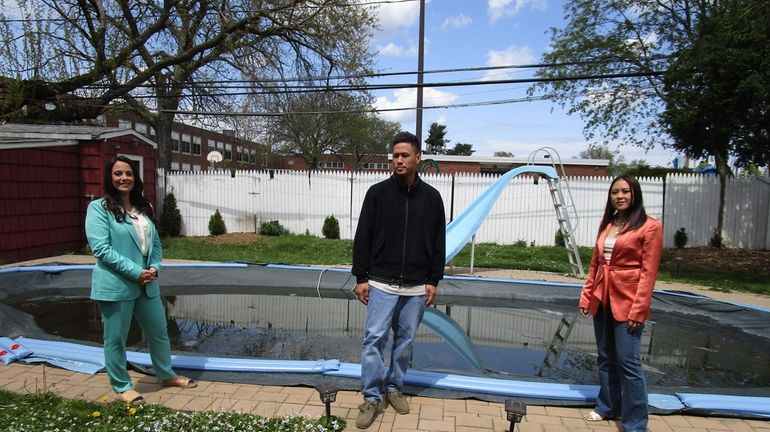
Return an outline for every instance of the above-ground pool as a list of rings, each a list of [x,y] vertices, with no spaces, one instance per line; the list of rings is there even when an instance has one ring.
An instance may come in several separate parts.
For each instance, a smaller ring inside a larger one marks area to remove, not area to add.
[[[287,361],[333,359],[342,364],[358,365],[365,309],[350,292],[355,282],[346,270],[327,270],[281,266],[198,267],[164,266],[162,285],[168,316],[169,332],[175,353],[208,358],[255,358]],[[477,377],[482,379],[564,385],[568,388],[590,388],[597,384],[596,360],[592,321],[576,317],[579,284],[458,277],[449,277],[440,284],[437,305],[427,313],[415,345],[411,369],[441,376]],[[651,392],[666,394],[688,393],[738,395],[766,398],[770,395],[770,353],[769,347],[770,311],[715,301],[707,298],[680,293],[655,291],[651,320],[647,322],[642,340],[642,358]],[[89,266],[0,271],[0,335],[101,343],[101,326],[98,307],[86,298],[91,285]],[[133,329],[128,345],[139,351],[144,347],[139,329]],[[484,387],[469,391],[485,392]]]

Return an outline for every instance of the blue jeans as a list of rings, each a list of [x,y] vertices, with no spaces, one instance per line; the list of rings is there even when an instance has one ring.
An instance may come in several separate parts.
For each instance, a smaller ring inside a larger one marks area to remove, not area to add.
[[[361,380],[361,391],[365,401],[381,401],[383,393],[398,390],[403,386],[403,380],[411,358],[413,343],[425,310],[425,296],[401,296],[389,294],[370,286],[362,351]],[[386,374],[384,355],[384,350],[389,338],[391,328],[394,334],[394,341],[392,345],[390,366]]]
[[[643,325],[632,332],[628,331],[627,322],[616,322],[609,308],[600,308],[594,318],[594,328],[598,352],[598,366],[600,389],[595,410],[602,417],[616,417],[620,415],[624,432],[636,432],[647,431],[648,415],[648,408],[645,378],[640,358],[640,342],[643,329]]]

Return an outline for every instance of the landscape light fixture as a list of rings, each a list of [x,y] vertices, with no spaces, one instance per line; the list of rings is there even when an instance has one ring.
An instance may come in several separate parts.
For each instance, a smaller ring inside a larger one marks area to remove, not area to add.
[[[526,414],[526,404],[518,400],[510,399],[505,400],[505,410],[507,414],[507,420],[510,421],[510,425],[509,432],[513,432],[515,428],[515,424],[520,423],[522,419]]]
[[[320,400],[326,405],[326,413],[327,421],[331,421],[331,417],[330,404],[336,400],[336,396],[339,388],[329,383],[320,383],[315,386],[315,389],[319,392]]]

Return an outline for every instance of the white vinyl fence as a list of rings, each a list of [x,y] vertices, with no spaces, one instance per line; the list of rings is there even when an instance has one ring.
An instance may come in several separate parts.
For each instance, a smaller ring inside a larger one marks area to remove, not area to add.
[[[263,221],[277,220],[292,233],[321,236],[324,219],[332,214],[339,220],[341,237],[351,239],[354,235],[362,202],[369,186],[388,177],[387,173],[357,173],[334,171],[237,171],[233,177],[230,172],[175,172],[164,175],[159,169],[159,202],[166,193],[174,193],[182,218],[182,236],[208,236],[208,220],[219,209],[229,232],[256,232]],[[707,246],[717,223],[719,184],[717,176],[677,175],[660,178],[640,178],[647,213],[663,221],[666,247],[673,247],[673,234],[683,226],[688,234],[688,246]],[[475,241],[511,244],[521,240],[538,245],[552,245],[558,225],[546,180],[535,183],[532,177],[522,177],[511,180],[477,233]],[[753,249],[767,249],[770,242],[768,214],[770,209],[770,185],[763,179],[728,179],[725,224],[723,235],[724,244],[729,247]],[[582,246],[592,246],[606,201],[610,177],[571,177],[561,180],[569,185],[578,219],[573,225],[577,242]],[[496,180],[497,176],[463,173],[454,175],[440,174],[424,174],[423,179],[440,191],[443,198],[448,222],[459,214]]]

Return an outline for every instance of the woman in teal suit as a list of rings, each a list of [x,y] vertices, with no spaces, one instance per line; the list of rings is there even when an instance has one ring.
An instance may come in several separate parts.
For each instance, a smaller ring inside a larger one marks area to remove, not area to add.
[[[126,342],[132,315],[143,329],[148,342],[151,360],[157,377],[164,386],[191,388],[197,385],[196,381],[175,374],[171,367],[170,344],[167,332],[165,313],[161,299],[157,277],[161,266],[162,248],[158,233],[153,223],[153,210],[151,204],[143,195],[143,185],[135,162],[123,156],[118,156],[106,164],[104,175],[104,197],[89,203],[85,225],[88,242],[94,256],[97,260],[92,276],[92,287],[90,297],[98,303],[102,315],[105,363],[111,385],[121,400],[134,404],[144,403],[143,397],[135,390],[126,368]]]

